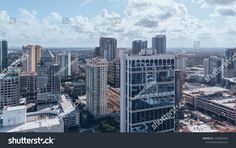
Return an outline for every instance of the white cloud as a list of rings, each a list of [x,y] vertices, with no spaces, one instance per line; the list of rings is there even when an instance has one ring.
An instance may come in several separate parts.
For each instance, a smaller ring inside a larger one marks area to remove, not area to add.
[[[8,22],[10,15],[5,11],[0,11],[0,35],[6,39],[19,44],[29,44],[33,43],[42,44],[46,46],[86,46],[90,47],[97,46],[99,37],[103,36],[116,37],[120,46],[130,46],[133,39],[144,39],[150,41],[153,36],[162,33],[166,34],[171,47],[172,46],[191,46],[194,40],[200,40],[208,43],[213,41],[218,42],[223,40],[236,39],[232,34],[236,32],[235,26],[229,25],[225,28],[215,28],[215,20],[201,20],[189,14],[185,5],[176,2],[172,0],[129,0],[128,4],[124,12],[124,16],[112,11],[109,11],[105,9],[100,12],[97,16],[90,18],[80,15],[69,17],[69,24],[63,24],[61,14],[57,12],[53,12],[42,18],[37,18],[37,12],[20,9],[21,18],[17,18],[17,23],[14,25],[9,25]],[[235,23],[234,19],[229,19],[226,23]],[[197,1],[201,4],[201,0]],[[225,14],[230,13],[225,11]],[[210,45],[209,46],[214,45],[214,43]]]

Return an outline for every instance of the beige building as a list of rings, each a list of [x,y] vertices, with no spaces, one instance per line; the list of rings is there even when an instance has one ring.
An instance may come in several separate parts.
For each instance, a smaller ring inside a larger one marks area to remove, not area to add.
[[[37,45],[29,45],[27,46],[23,46],[23,50],[24,54],[29,55],[25,61],[23,63],[22,71],[28,72],[29,71],[33,72],[37,71],[37,65],[40,64],[41,54],[41,50],[42,50],[41,46]]]
[[[94,58],[90,60],[87,60],[86,71],[86,91],[87,103],[87,107],[90,113],[96,117],[107,114],[107,81],[108,65],[108,61],[104,59]]]

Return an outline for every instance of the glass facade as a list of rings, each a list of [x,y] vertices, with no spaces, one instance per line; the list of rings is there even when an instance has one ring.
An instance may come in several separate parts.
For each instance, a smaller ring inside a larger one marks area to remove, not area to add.
[[[144,55],[134,59],[127,56],[124,63],[125,76],[124,80],[126,81],[124,90],[125,92],[121,99],[124,99],[123,109],[126,109],[125,114],[120,116],[125,116],[125,122],[126,126],[124,131],[127,132],[170,132],[174,131],[174,127],[175,119],[174,115],[169,118],[162,123],[159,127],[154,130],[152,126],[154,122],[162,118],[162,116],[167,114],[175,105],[175,60],[172,56],[164,58],[160,56],[151,56],[147,59]]]

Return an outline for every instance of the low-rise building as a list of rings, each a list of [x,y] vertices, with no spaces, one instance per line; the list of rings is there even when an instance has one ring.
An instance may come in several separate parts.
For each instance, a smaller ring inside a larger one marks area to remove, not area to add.
[[[21,132],[44,132],[51,133],[60,132],[64,132],[64,124],[62,119],[58,117],[58,115],[52,112],[40,112],[26,113],[27,106],[16,106],[14,107],[6,107],[4,108],[2,116],[0,116],[0,121],[1,119],[0,126],[0,133],[4,133]]]
[[[236,106],[235,108],[236,100],[236,96],[232,95],[230,91],[226,89],[218,87],[205,87],[207,88],[202,88],[189,91],[184,91],[184,98],[187,104],[195,109],[205,113],[213,115],[223,120],[233,124],[236,125]]]
[[[62,96],[61,94],[60,107],[61,111],[60,113],[60,117],[62,117],[62,120],[63,118],[65,128],[73,127],[75,126],[79,126],[80,120],[80,115],[78,110],[76,110],[76,106],[73,103],[71,99],[68,95],[63,94]]]

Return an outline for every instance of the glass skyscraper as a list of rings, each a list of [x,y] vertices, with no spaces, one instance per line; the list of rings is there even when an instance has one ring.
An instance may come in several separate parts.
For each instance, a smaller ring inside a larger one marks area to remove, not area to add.
[[[121,132],[173,132],[175,129],[175,117],[174,115],[165,121],[155,129],[152,128],[153,123],[161,119],[163,115],[167,114],[170,110],[174,108],[175,104],[175,71],[176,67],[174,55],[162,55],[140,56],[132,56],[124,55],[121,60],[121,103],[120,107],[121,111]]]

